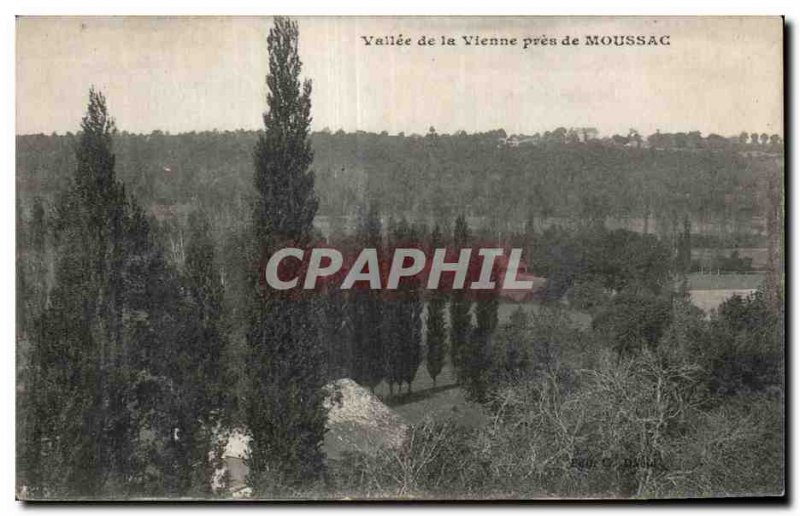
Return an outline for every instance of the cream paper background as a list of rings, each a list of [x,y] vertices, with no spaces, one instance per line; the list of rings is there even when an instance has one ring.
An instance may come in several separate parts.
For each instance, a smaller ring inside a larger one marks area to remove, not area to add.
[[[782,19],[771,17],[299,17],[300,49],[304,76],[313,79],[313,128],[423,133],[432,125],[440,132],[475,131],[503,128],[509,133],[530,134],[558,127],[597,127],[601,134],[626,133],[632,127],[643,133],[696,130],[732,136],[744,130],[783,134]],[[120,129],[132,132],[253,129],[261,127],[267,65],[265,36],[272,20],[268,17],[19,17],[16,23],[17,134],[75,131],[85,106],[88,87],[93,84],[105,93]],[[524,37],[580,37],[589,34],[671,35],[669,47],[463,47],[420,47],[415,44],[421,35]],[[401,34],[412,37],[413,47],[366,47],[360,37]]]

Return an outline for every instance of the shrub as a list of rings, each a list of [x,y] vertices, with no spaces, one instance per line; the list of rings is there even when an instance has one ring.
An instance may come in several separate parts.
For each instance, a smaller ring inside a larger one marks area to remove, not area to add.
[[[373,455],[349,453],[331,469],[331,476],[336,490],[348,496],[363,498],[423,498],[442,497],[449,498],[455,495],[465,498],[480,492],[481,482],[480,465],[475,459],[476,453],[471,439],[472,431],[447,422],[441,423],[426,420],[409,427],[406,440],[400,448],[383,448]]]
[[[760,391],[772,387],[783,387],[783,321],[781,316],[775,314],[768,309],[763,291],[758,291],[747,298],[735,296],[726,301],[720,308],[716,317],[712,319],[703,352],[706,366],[709,371],[709,387],[713,393],[725,396],[746,392]]]

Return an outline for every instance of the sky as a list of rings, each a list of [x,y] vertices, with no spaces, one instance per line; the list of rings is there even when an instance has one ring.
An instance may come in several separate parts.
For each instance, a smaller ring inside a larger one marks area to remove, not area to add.
[[[674,18],[534,17],[298,17],[303,75],[312,80],[312,129],[424,134],[431,125],[440,133],[483,131],[502,128],[510,134],[531,134],[559,127],[595,127],[603,134],[626,133],[632,127],[643,133],[699,130],[726,135],[752,131],[783,134],[782,20],[777,17]],[[267,34],[272,22],[269,17],[18,17],[16,39],[16,134],[77,132],[92,85],[103,92],[119,129],[131,132],[260,129],[266,104]],[[669,35],[670,46],[521,46],[522,38],[576,38],[584,44],[586,35]],[[465,46],[461,36],[519,38],[517,46]],[[412,46],[365,46],[362,36],[384,37],[401,35],[412,39]],[[416,45],[421,36],[455,38],[457,47]]]

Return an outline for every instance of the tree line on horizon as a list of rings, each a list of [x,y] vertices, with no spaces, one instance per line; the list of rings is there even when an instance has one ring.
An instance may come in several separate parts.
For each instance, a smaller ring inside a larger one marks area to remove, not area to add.
[[[440,135],[434,131],[419,137],[369,133],[319,132],[310,134],[319,198],[318,217],[328,217],[334,225],[343,216],[355,221],[358,206],[380,205],[383,216],[419,221],[454,220],[459,214],[484,219],[488,225],[513,230],[532,218],[541,225],[553,220],[637,219],[643,221],[643,232],[678,232],[685,211],[694,225],[717,225],[717,238],[732,240],[752,232],[752,219],[762,217],[767,177],[782,155],[783,143],[741,143],[723,138],[729,145],[712,145],[714,134],[704,137],[698,133],[657,133],[641,139],[647,146],[637,146],[629,136],[604,140],[567,137],[571,132],[562,128],[544,134],[537,143],[508,146],[505,131]],[[185,212],[195,202],[205,207],[217,234],[237,228],[253,200],[249,154],[259,138],[256,131],[182,133],[178,134],[118,135],[115,139],[118,173],[149,213],[185,224]],[[71,148],[76,136],[27,135],[17,137],[18,188],[27,212],[35,195],[49,203],[65,185],[66,177],[55,172],[74,166]]]

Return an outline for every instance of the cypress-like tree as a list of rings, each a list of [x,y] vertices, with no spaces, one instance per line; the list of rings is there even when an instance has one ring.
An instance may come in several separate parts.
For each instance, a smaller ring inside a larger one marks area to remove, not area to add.
[[[683,231],[679,238],[677,253],[677,271],[681,280],[680,291],[681,295],[687,295],[688,287],[688,275],[691,270],[691,226],[687,213],[684,217],[683,227]]]
[[[480,403],[486,402],[490,385],[492,361],[492,334],[485,328],[476,326],[473,330],[467,345],[468,350],[464,358],[464,363],[461,381],[467,399]]]
[[[351,376],[352,360],[352,326],[349,315],[350,307],[347,291],[341,289],[338,284],[332,282],[325,285],[324,290],[324,296],[322,300],[323,308],[323,323],[320,328],[326,354],[325,363],[326,368],[325,377],[328,382]]]
[[[412,385],[422,360],[422,314],[424,305],[422,299],[422,286],[418,277],[415,276],[404,280],[404,286],[401,293],[404,310],[404,324],[406,336],[403,342],[403,366],[401,378],[407,385],[408,392],[412,392]],[[425,228],[412,226],[408,228],[407,241],[412,246],[420,242]]]
[[[447,353],[447,328],[444,316],[448,298],[439,290],[432,292],[427,307],[426,327],[427,331],[426,337],[427,349],[426,363],[428,372],[432,379],[435,387],[437,376],[441,373]],[[440,229],[437,224],[431,233],[430,242],[431,251],[428,255],[432,256],[433,250],[442,246],[444,240]]]
[[[389,298],[385,302],[386,315],[384,320],[385,338],[386,379],[392,389],[395,384],[399,386],[406,382],[410,393],[412,384],[421,361],[421,336],[422,332],[421,319],[422,310],[421,287],[418,279],[414,278],[403,278],[396,291],[386,292]],[[391,248],[406,247],[417,244],[419,231],[409,225],[407,220],[403,219],[391,226]]]
[[[224,291],[216,259],[208,221],[204,213],[193,213],[189,219],[189,237],[182,277],[183,295],[181,306],[184,329],[174,341],[176,346],[173,362],[172,379],[177,391],[183,394],[172,400],[175,433],[179,438],[172,441],[175,453],[175,488],[178,493],[202,496],[210,494],[212,476],[216,466],[210,458],[209,450],[218,451],[212,457],[220,458],[220,436],[217,430],[227,414],[226,394],[232,383],[227,375],[224,361],[226,344],[223,314],[223,301]]]
[[[261,291],[259,277],[254,274],[252,286],[254,297],[247,336],[249,354],[249,391],[246,418],[252,439],[248,463],[250,470],[248,482],[256,495],[262,495],[272,487],[298,485],[319,477],[324,464],[321,446],[324,437],[326,416],[323,406],[323,355],[317,330],[317,303],[311,298],[294,298],[275,291]],[[274,251],[287,245],[302,247],[308,245],[318,204],[314,189],[314,176],[310,169],[312,154],[309,139],[311,82],[300,82],[301,64],[298,54],[298,29],[296,23],[284,18],[276,18],[267,38],[269,61],[267,111],[264,115],[265,126],[254,151],[256,196],[253,213],[254,237],[260,249],[262,262]]]
[[[115,128],[102,94],[91,89],[76,148],[76,172],[69,188],[60,195],[52,219],[55,277],[47,308],[35,321],[32,336],[30,392],[33,419],[38,429],[32,462],[37,470],[28,481],[32,497],[87,497],[171,494],[172,468],[166,455],[174,432],[170,400],[184,394],[174,390],[174,357],[172,344],[183,327],[178,318],[179,290],[175,275],[166,262],[157,239],[145,215],[116,178],[112,144]]]
[[[507,326],[504,326],[505,332],[501,348],[505,354],[501,358],[503,362],[503,367],[500,372],[505,376],[505,379],[514,379],[519,378],[526,374],[531,364],[531,355],[527,338],[527,334],[529,323],[529,318],[520,305],[511,315]]]
[[[31,495],[45,497],[60,496],[73,497],[102,495],[107,486],[123,486],[132,473],[133,418],[123,399],[127,397],[124,363],[125,349],[122,328],[126,200],[123,186],[115,179],[112,140],[115,128],[101,93],[90,90],[87,114],[83,119],[76,151],[77,168],[71,187],[59,200],[54,228],[58,250],[55,284],[48,309],[35,322],[31,360],[30,391],[31,415],[38,427],[33,462],[37,471],[29,471]]]
[[[351,322],[353,331],[352,364],[351,370],[353,380],[372,389],[382,381],[386,374],[386,347],[383,343],[387,337],[387,326],[384,301],[380,292],[372,290],[365,286],[356,284],[350,292],[351,298],[350,302]],[[377,208],[372,206],[365,212],[359,212],[359,219],[357,240],[360,248],[377,248],[379,255],[382,249],[381,223]]]
[[[25,377],[26,397],[25,426],[32,430],[26,438],[21,463],[23,481],[31,498],[58,498],[186,495],[193,481],[205,490],[210,473],[205,466],[210,446],[191,437],[198,426],[210,429],[209,406],[220,404],[204,391],[215,388],[214,379],[219,366],[216,354],[206,344],[220,340],[217,310],[220,295],[206,288],[209,271],[207,253],[190,248],[187,296],[182,298],[178,273],[165,261],[158,237],[141,208],[127,194],[115,175],[112,142],[115,129],[102,94],[92,90],[76,148],[76,173],[69,188],[60,195],[52,221],[56,279],[46,308],[32,323],[30,365]],[[43,236],[36,237],[35,249],[46,247]],[[34,220],[43,219],[43,210],[34,208]],[[210,241],[198,241],[201,249],[210,249]],[[196,472],[209,473],[201,479],[191,478]]]
[[[404,365],[407,334],[407,322],[405,318],[405,311],[403,292],[399,290],[395,292],[383,292],[383,299],[381,303],[383,308],[382,340],[384,347],[382,357],[385,374],[385,380],[390,390],[390,395],[394,395],[394,387],[398,386],[398,393],[401,389],[405,369]],[[408,226],[405,220],[397,220],[390,218],[387,231],[389,248],[388,256],[393,256],[393,249],[402,246],[408,232]]]
[[[466,375],[466,363],[469,341],[472,331],[472,303],[467,297],[463,289],[452,291],[450,306],[450,322],[451,360],[460,383]],[[470,237],[469,228],[463,214],[456,218],[454,229],[453,240],[454,249],[457,253],[462,247],[470,246]]]
[[[479,298],[475,304],[475,311],[476,327],[481,330],[485,331],[489,334],[493,333],[498,324],[498,317],[499,299],[497,290],[482,292],[483,295]]]
[[[496,288],[494,290],[480,291],[480,296],[475,305],[475,313],[476,325],[472,332],[468,341],[466,355],[464,359],[463,371],[464,385],[468,398],[478,402],[484,402],[488,393],[492,362],[492,344],[493,334],[498,324],[498,311],[499,303],[498,292]],[[494,270],[492,278],[496,285],[499,281]]]
[[[188,372],[183,363],[184,338],[193,333],[188,324],[178,271],[166,260],[160,228],[154,225],[135,202],[129,202],[124,226],[125,244],[123,260],[123,311],[126,315],[123,330],[123,354],[118,365],[114,368],[121,394],[115,398],[112,413],[125,414],[127,403],[131,408],[132,438],[123,435],[115,439],[115,445],[133,454],[133,482],[108,490],[131,489],[135,495],[162,496],[182,496],[188,494],[182,479],[185,475],[176,454],[183,443],[176,401],[184,399],[191,385],[184,377]],[[130,439],[130,449],[123,437]]]

